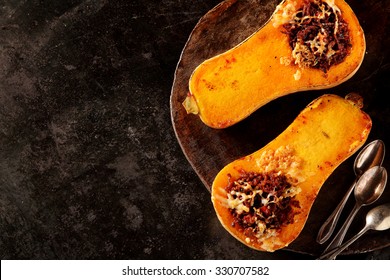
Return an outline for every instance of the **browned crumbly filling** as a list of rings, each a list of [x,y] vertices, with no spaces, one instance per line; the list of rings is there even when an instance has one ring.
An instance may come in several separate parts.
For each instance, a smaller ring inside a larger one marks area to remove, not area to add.
[[[293,18],[290,22],[283,24],[285,31],[289,36],[289,43],[293,51],[293,58],[295,58],[295,63],[301,66],[320,69],[326,73],[332,65],[340,64],[350,52],[351,48],[351,42],[347,23],[343,19],[337,7],[330,7],[326,2],[319,0],[313,1],[305,1],[304,5],[298,10]]]
[[[226,189],[230,211],[234,219],[232,225],[241,227],[248,238],[247,242],[254,238],[260,240],[274,234],[279,231],[282,226],[293,223],[296,212],[293,208],[299,208],[299,201],[294,198],[295,194],[297,193],[297,189],[288,182],[287,177],[277,172],[259,173],[249,172],[251,173],[242,172],[239,178],[234,180],[229,176],[229,183]]]

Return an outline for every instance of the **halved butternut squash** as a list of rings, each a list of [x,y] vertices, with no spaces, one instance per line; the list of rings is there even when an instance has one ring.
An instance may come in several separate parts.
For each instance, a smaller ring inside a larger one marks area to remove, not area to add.
[[[364,33],[354,12],[344,0],[284,0],[279,4],[271,17],[263,27],[237,46],[223,53],[209,59],[200,64],[193,72],[189,82],[189,93],[183,104],[188,113],[198,114],[201,119],[206,125],[216,128],[224,128],[235,124],[248,116],[260,107],[277,98],[294,92],[329,88],[338,85],[353,76],[360,66],[363,60],[366,47]]]
[[[225,166],[217,175],[212,185],[212,200],[217,216],[224,227],[236,238],[248,246],[258,250],[273,251],[287,246],[298,237],[305,224],[312,206],[323,184],[336,168],[359,149],[365,142],[371,129],[372,123],[370,117],[362,111],[354,98],[344,98],[334,95],[323,95],[309,104],[297,117],[289,127],[267,145],[252,154],[236,160]]]

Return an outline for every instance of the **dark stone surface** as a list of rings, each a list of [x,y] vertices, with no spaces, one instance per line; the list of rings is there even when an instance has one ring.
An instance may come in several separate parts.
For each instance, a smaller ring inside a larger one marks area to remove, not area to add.
[[[0,259],[230,259],[234,258],[263,259],[304,259],[313,257],[284,251],[271,254],[256,252],[245,247],[231,237],[220,225],[213,211],[208,192],[187,162],[175,138],[170,117],[169,100],[175,67],[189,34],[200,17],[219,2],[215,0],[189,1],[170,0],[164,1],[35,0],[29,1],[7,0],[0,3]],[[389,248],[369,253],[341,258],[374,259],[389,259]]]

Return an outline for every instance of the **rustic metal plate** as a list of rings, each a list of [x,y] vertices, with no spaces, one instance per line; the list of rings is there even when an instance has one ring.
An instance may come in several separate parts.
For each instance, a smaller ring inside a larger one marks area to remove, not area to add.
[[[365,32],[367,44],[367,52],[361,68],[350,80],[332,89],[302,92],[279,98],[262,107],[245,120],[227,129],[219,130],[210,128],[203,124],[197,115],[188,115],[181,104],[188,93],[188,81],[192,72],[203,60],[220,53],[238,44],[262,26],[268,20],[279,1],[275,0],[226,0],[218,5],[201,18],[190,35],[177,66],[171,96],[171,114],[173,126],[178,140],[186,157],[205,186],[209,191],[215,175],[229,162],[258,150],[282,132],[295,118],[301,110],[313,100],[324,93],[330,93],[344,96],[351,92],[358,92],[364,99],[363,110],[369,114],[373,121],[373,128],[366,143],[376,139],[382,139],[385,144],[389,143],[389,123],[390,119],[389,108],[384,99],[390,92],[389,19],[390,1],[369,1],[349,0],[349,4],[355,12]],[[323,186],[313,206],[305,227],[297,239],[288,246],[287,250],[315,255],[319,255],[328,244],[320,245],[315,241],[319,228],[338,203],[354,179],[354,175],[352,167],[355,154],[336,169]],[[346,254],[362,253],[390,246],[390,235],[388,230],[384,232],[368,232],[343,253]],[[365,215],[373,206],[390,201],[390,187],[387,187],[381,198],[373,205],[361,209],[347,234],[346,239],[363,228]],[[341,221],[346,218],[354,203],[354,199],[351,197],[341,217]],[[389,170],[389,159],[385,158],[383,165]]]

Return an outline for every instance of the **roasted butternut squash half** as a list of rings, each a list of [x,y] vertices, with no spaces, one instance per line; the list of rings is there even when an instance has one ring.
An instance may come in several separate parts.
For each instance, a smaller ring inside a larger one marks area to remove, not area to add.
[[[212,185],[212,202],[218,217],[223,226],[236,238],[248,246],[258,250],[267,251],[274,251],[287,246],[298,237],[305,224],[312,206],[323,184],[336,168],[344,161],[358,150],[365,142],[371,129],[372,123],[370,117],[362,111],[354,98],[348,99],[333,95],[323,95],[309,104],[283,132],[268,144],[254,153],[234,161],[224,167],[217,175]]]
[[[216,128],[224,128],[235,124],[248,116],[260,107],[277,98],[289,94],[300,91],[323,89],[336,86],[353,76],[360,66],[364,57],[366,46],[364,33],[354,12],[344,0],[284,0],[278,6],[266,24],[243,42],[231,49],[207,60],[200,64],[191,75],[189,82],[189,93],[183,104],[188,113],[198,114],[201,119],[206,125]]]

